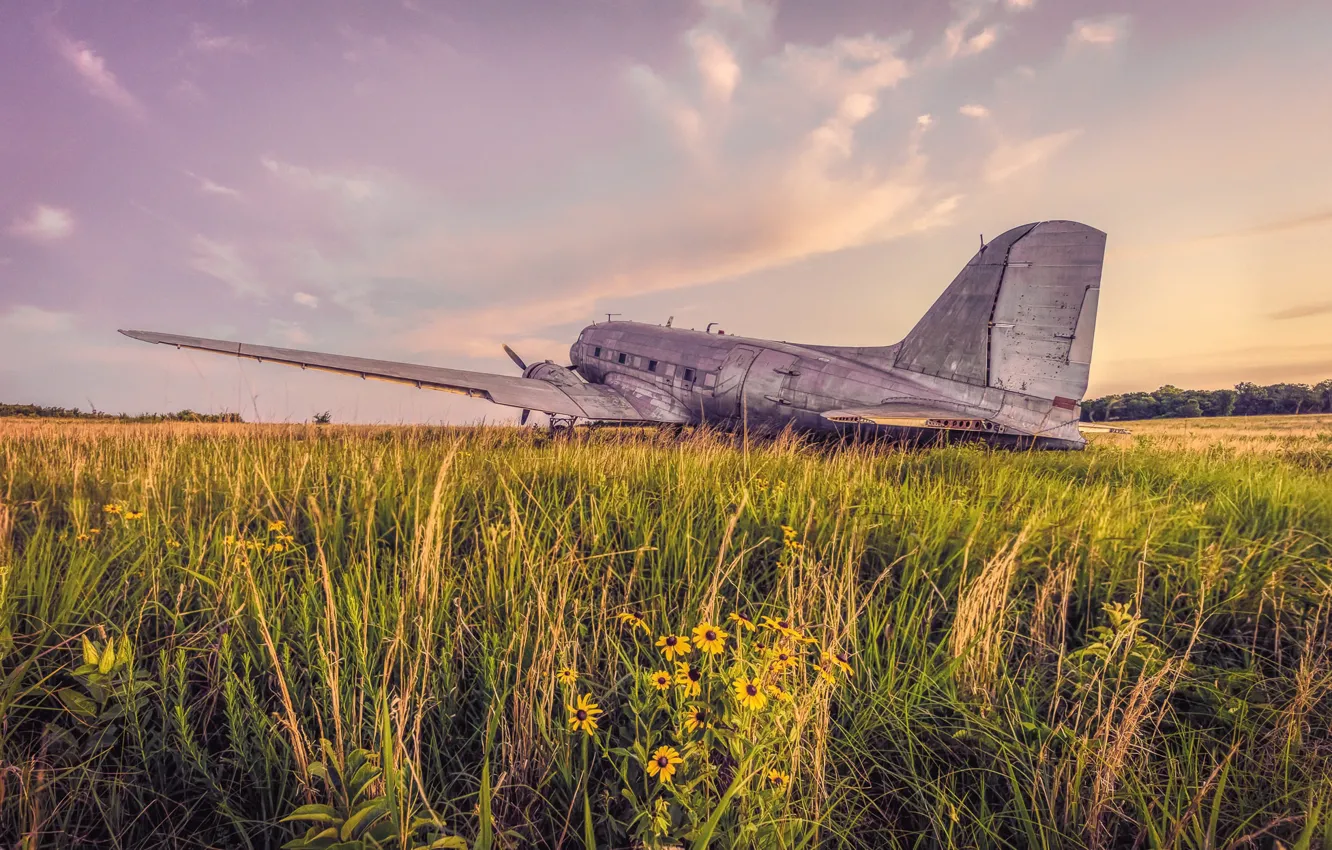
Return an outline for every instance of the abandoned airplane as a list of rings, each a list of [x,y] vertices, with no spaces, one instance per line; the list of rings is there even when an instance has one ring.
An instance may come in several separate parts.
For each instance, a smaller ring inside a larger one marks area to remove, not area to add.
[[[1072,221],[1043,221],[1014,228],[985,243],[907,336],[898,344],[870,347],[803,345],[625,321],[609,321],[585,327],[571,348],[569,367],[549,361],[528,365],[506,345],[505,350],[522,371],[521,377],[360,358],[145,331],[120,330],[134,339],[459,393],[522,409],[523,423],[531,410],[546,412],[553,422],[717,424],[763,431],[867,431],[905,437],[962,433],[1002,444],[1061,449],[1083,448],[1086,430],[1116,430],[1079,422],[1080,404],[1087,386],[1106,238],[1104,232]]]

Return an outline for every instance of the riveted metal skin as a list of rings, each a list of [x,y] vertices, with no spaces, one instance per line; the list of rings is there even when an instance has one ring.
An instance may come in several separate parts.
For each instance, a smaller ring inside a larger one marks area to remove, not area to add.
[[[1078,421],[1090,364],[1106,234],[1076,221],[1045,221],[1011,229],[983,245],[900,344],[875,347],[846,347],[800,344],[623,321],[597,323],[584,328],[570,350],[570,368],[547,361],[526,366],[521,377],[374,360],[151,332],[121,331],[140,340],[386,380],[485,398],[500,404],[593,421],[714,424],[760,431],[886,432],[893,435],[964,434],[1002,444],[1072,449],[1085,445]]]

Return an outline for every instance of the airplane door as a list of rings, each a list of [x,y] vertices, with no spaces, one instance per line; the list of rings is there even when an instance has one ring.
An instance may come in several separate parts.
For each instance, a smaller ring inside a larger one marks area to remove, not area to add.
[[[747,420],[752,427],[781,429],[792,418],[799,406],[799,399],[791,389],[794,377],[799,375],[799,359],[795,355],[766,348],[752,365],[744,387]]]
[[[739,417],[744,384],[749,368],[760,352],[757,348],[744,345],[736,345],[730,351],[720,369],[714,395],[716,409],[719,416],[728,418]]]

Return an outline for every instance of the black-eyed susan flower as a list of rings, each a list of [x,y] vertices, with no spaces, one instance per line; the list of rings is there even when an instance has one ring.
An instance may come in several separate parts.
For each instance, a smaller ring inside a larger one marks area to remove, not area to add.
[[[733,612],[728,615],[728,620],[737,624],[737,627],[748,632],[752,632],[756,629],[756,625],[752,619],[745,615],[738,612]]]
[[[797,658],[794,652],[781,646],[769,649],[768,654],[770,661],[770,669],[776,673],[784,673],[795,667],[797,663]]]
[[[280,532],[286,529],[286,523],[282,520],[276,520],[268,522],[268,532]]]
[[[569,713],[569,722],[571,726],[571,731],[583,731],[590,735],[597,730],[597,717],[603,712],[593,700],[589,693],[578,697],[576,704],[565,706]]]
[[[789,703],[793,701],[793,694],[779,683],[774,682],[768,685],[766,690],[771,697],[778,702]]]
[[[645,621],[635,613],[631,612],[620,612],[615,615],[620,623],[629,627],[642,629],[646,633],[651,633]]]
[[[666,671],[655,671],[649,675],[649,682],[657,691],[665,691],[672,685],[672,676]]]
[[[768,771],[767,778],[770,783],[778,788],[784,789],[790,784],[790,777],[789,773],[773,768]]]
[[[789,620],[764,616],[759,624],[761,628],[771,630],[788,639],[799,642],[812,642],[811,638],[806,638],[800,630],[795,628]]]
[[[173,539],[168,539],[166,542],[167,547],[174,550],[181,548],[182,544],[180,541]]]
[[[123,512],[124,519],[131,521],[142,519],[145,515],[145,511],[130,511],[128,510]]]
[[[719,627],[708,623],[702,623],[693,630],[693,643],[700,651],[715,655],[723,652],[725,640],[730,636]]]
[[[110,503],[103,506],[103,511],[108,514],[118,514],[122,513],[122,507],[118,504]]]
[[[688,637],[675,635],[666,635],[659,638],[656,643],[657,647],[662,649],[668,661],[672,661],[678,656],[683,656],[689,654],[692,648]]]
[[[682,687],[687,698],[698,696],[701,691],[701,683],[702,675],[701,670],[686,663],[676,663],[675,683]]]
[[[852,666],[849,662],[849,656],[843,652],[832,653],[826,652],[822,652],[822,662],[823,666],[833,669],[840,670],[848,676],[854,676],[854,670]]]
[[[683,763],[683,759],[675,748],[670,746],[661,746],[653,753],[646,768],[648,776],[657,776],[664,783],[670,783],[677,769],[676,765]]]
[[[757,710],[763,709],[767,703],[767,696],[764,692],[761,683],[755,679],[742,676],[734,681],[733,686],[737,700],[742,708]]]
[[[685,713],[684,726],[687,731],[692,732],[707,728],[709,724],[707,710],[704,706],[690,706]]]
[[[563,667],[556,673],[556,679],[560,684],[568,686],[574,685],[578,679],[578,674],[576,670],[568,667]]]

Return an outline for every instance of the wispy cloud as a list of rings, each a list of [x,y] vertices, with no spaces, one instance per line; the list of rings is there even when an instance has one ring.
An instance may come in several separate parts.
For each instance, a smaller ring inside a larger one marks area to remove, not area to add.
[[[61,32],[52,29],[51,36],[58,54],[82,79],[91,93],[132,117],[140,118],[145,114],[142,105],[118,80],[108,67],[105,59],[86,43],[73,40]]]
[[[967,104],[960,107],[958,111],[961,115],[978,119],[988,117],[991,111],[985,106],[976,104]]]
[[[7,230],[11,235],[37,242],[49,243],[66,238],[74,231],[75,223],[72,214],[66,209],[39,204],[26,215],[15,218]]]
[[[1068,36],[1069,44],[1075,46],[1080,45],[1109,46],[1121,41],[1128,33],[1130,19],[1128,15],[1116,14],[1096,17],[1084,18],[1075,21]]]
[[[40,333],[61,333],[74,329],[74,315],[68,312],[52,311],[31,305],[17,305],[0,314],[0,327],[13,332]]]
[[[242,258],[234,245],[219,242],[197,234],[191,241],[192,256],[189,261],[191,267],[228,285],[236,295],[248,297],[264,297],[266,290],[253,268]]]
[[[293,294],[292,300],[296,304],[310,308],[317,308],[319,304],[319,299],[317,296],[303,292],[297,292]]]
[[[210,28],[205,25],[197,23],[192,27],[190,41],[191,47],[197,51],[208,53],[230,52],[237,53],[251,53],[252,47],[249,41],[242,36],[228,35],[220,35],[212,32]]]
[[[1277,320],[1286,320],[1303,318],[1332,313],[1332,301],[1322,301],[1296,305],[1267,314],[1269,318]]]
[[[208,194],[218,195],[236,198],[241,194],[238,190],[215,182],[208,178],[197,174],[188,170],[184,170],[184,173],[195,180],[201,192]]]
[[[1082,133],[1079,128],[1040,136],[1016,143],[1003,143],[990,154],[986,161],[984,171],[986,180],[993,183],[1002,181],[1053,156]]]

